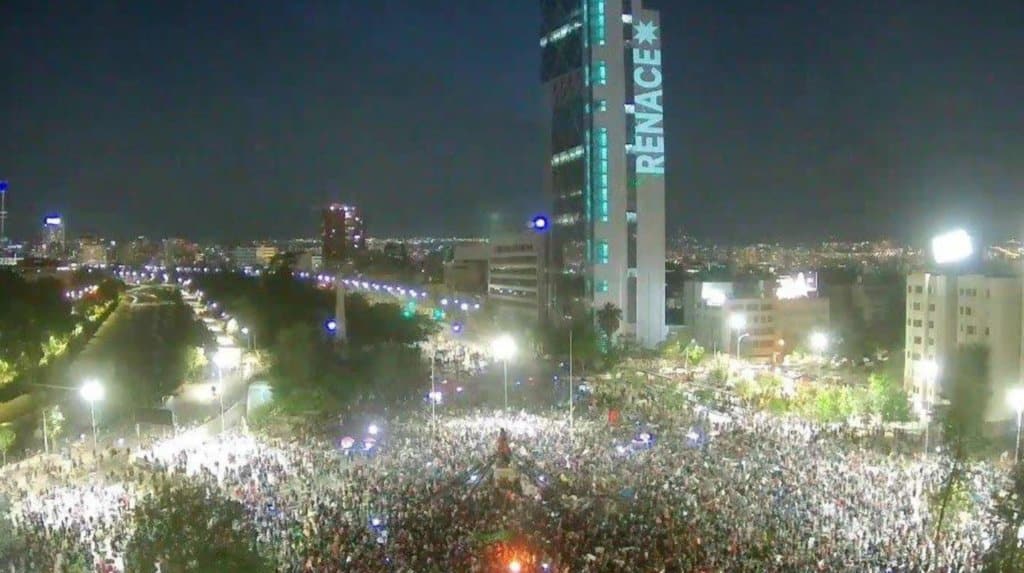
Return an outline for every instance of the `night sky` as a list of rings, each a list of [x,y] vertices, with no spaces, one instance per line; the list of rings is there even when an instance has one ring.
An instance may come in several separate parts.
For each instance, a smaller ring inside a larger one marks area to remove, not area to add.
[[[9,206],[14,234],[27,237],[49,210],[66,214],[71,234],[186,236],[202,240],[314,235],[319,204],[331,199],[362,206],[374,236],[482,234],[493,211],[522,219],[543,208],[538,33],[539,9],[535,0],[434,0],[193,2],[6,0],[0,3],[0,177],[10,180]],[[649,0],[662,11],[665,54],[669,228],[720,241],[805,240],[832,235],[847,238],[891,237],[914,241],[946,223],[959,222],[992,236],[1019,234],[1024,212],[1024,2],[943,0],[925,2],[869,1]]]

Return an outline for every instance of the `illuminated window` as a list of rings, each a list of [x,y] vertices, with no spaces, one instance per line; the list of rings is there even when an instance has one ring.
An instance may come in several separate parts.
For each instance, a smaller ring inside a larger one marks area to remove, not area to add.
[[[598,112],[607,112],[607,101],[603,99],[599,99],[595,104],[595,110]]]
[[[590,42],[595,45],[605,45],[605,0],[588,0]]]
[[[609,290],[609,284],[607,280],[597,280],[595,287],[596,292],[601,293],[607,293]]]
[[[609,262],[610,254],[610,250],[607,241],[598,241],[597,246],[597,251],[596,262],[599,264],[606,264]]]
[[[606,85],[607,79],[607,66],[605,61],[601,60],[594,64],[594,67],[592,75],[592,80],[595,85]]]

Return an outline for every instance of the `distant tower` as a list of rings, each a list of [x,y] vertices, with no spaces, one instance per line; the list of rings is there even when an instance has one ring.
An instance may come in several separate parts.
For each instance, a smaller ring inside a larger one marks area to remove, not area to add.
[[[351,260],[356,253],[365,249],[366,239],[365,223],[359,209],[351,205],[333,203],[324,208],[322,212],[322,250],[323,264],[327,270],[336,271],[340,269],[344,263]]]
[[[7,245],[6,226],[7,213],[6,206],[6,196],[8,185],[7,181],[0,181],[0,246]]]

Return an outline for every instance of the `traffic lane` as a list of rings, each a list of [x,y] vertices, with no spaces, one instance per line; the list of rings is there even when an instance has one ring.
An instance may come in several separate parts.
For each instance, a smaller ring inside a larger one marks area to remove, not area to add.
[[[180,392],[169,399],[167,405],[174,414],[176,420],[179,425],[188,425],[206,420],[219,414],[221,401],[213,389],[217,388],[218,392],[223,391],[223,406],[226,411],[246,398],[248,387],[248,380],[239,372],[234,372],[223,377],[222,383],[215,377],[201,383],[185,385]]]

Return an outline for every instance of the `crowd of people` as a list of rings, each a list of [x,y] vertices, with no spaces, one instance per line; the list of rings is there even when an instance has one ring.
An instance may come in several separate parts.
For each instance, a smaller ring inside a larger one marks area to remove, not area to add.
[[[83,486],[74,486],[68,468],[47,468],[52,484],[31,490],[29,478],[5,488],[13,500],[11,515],[28,548],[7,562],[17,571],[123,571],[123,550],[132,533],[127,517],[136,500],[156,482],[187,480],[202,483],[243,504],[257,533],[259,551],[281,572],[424,572],[829,571],[976,571],[992,534],[986,506],[1000,475],[986,464],[970,467],[972,504],[951,516],[945,534],[935,536],[936,513],[928,500],[946,474],[946,462],[936,455],[929,460],[883,455],[817,432],[815,428],[761,416],[718,418],[713,425],[696,409],[655,425],[626,420],[617,425],[592,419],[577,420],[571,431],[562,415],[501,414],[490,410],[447,414],[435,429],[421,412],[404,412],[381,422],[374,455],[348,455],[336,442],[304,439],[277,440],[236,432],[205,440],[176,438],[132,455],[135,463]],[[512,478],[493,467],[500,430],[508,432]]]
[[[0,571],[128,571],[126,551],[135,534],[131,514],[140,501],[188,483],[242,505],[258,550],[274,570],[284,573],[550,573],[734,571],[767,572],[811,571],[892,572],[977,570],[995,532],[988,516],[993,492],[1003,485],[1001,473],[988,463],[968,467],[967,503],[950,514],[942,533],[937,535],[934,495],[949,472],[947,458],[883,453],[868,443],[795,421],[742,411],[735,402],[702,403],[691,395],[691,408],[634,409],[623,416],[581,415],[570,426],[564,411],[537,409],[535,414],[478,408],[480,401],[447,402],[436,425],[421,400],[389,405],[357,403],[328,439],[311,432],[273,438],[236,429],[215,437],[193,430],[135,451],[111,449],[99,459],[50,457],[0,480],[0,502],[8,500],[7,516],[17,535],[16,551],[0,554]],[[487,369],[487,355],[439,336],[424,351],[435,358],[439,373],[450,371],[470,377]],[[144,572],[174,570],[169,564],[158,562]],[[370,424],[371,432],[361,437],[350,430]]]

